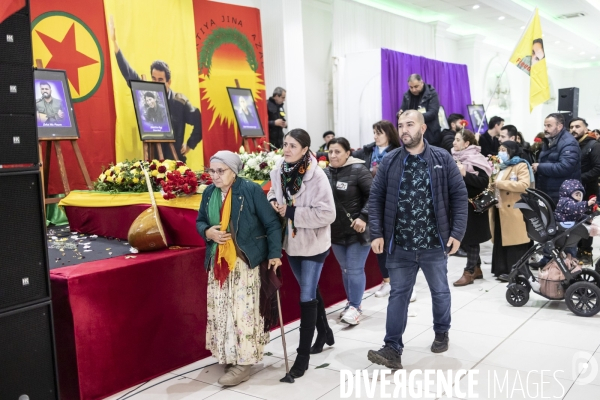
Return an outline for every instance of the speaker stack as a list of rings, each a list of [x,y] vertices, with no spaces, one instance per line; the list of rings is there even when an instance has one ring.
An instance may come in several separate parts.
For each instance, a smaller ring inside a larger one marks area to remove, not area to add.
[[[579,89],[574,87],[570,88],[565,88],[559,89],[558,106],[558,111],[562,114],[565,119],[565,127],[568,129],[571,120],[578,117],[579,95]]]
[[[2,215],[0,228],[0,400],[59,399],[51,301],[46,231],[42,187],[40,175],[35,106],[30,17],[28,5],[0,23],[0,189],[0,211]]]

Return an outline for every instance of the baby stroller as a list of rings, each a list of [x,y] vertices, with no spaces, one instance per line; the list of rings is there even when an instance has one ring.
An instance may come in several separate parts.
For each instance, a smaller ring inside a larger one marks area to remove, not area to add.
[[[585,216],[578,222],[567,228],[557,225],[554,216],[554,203],[545,193],[535,189],[528,189],[514,206],[522,211],[526,226],[528,237],[537,243],[513,266],[509,279],[506,295],[507,302],[516,307],[522,306],[528,302],[530,290],[550,300],[565,300],[567,306],[575,315],[589,317],[600,312],[600,275],[595,270],[580,267],[575,259],[571,259],[570,255],[566,256],[562,249],[566,247],[576,247],[579,240],[589,236],[588,230],[584,224],[600,213]],[[537,279],[526,264],[531,256],[542,251],[551,255],[552,259],[540,272]]]

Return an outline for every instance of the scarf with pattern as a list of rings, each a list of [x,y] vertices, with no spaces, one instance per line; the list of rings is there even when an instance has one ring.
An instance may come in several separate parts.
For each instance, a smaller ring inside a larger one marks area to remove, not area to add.
[[[224,244],[211,243],[208,249],[214,270],[214,278],[219,281],[221,286],[235,267],[237,256],[235,245],[232,239],[228,239]],[[220,232],[226,232],[230,231],[229,227],[230,223],[232,202],[232,191],[230,187],[223,203],[220,189],[216,189],[211,196],[208,205],[208,218],[211,226],[220,225]]]
[[[303,157],[297,162],[293,164],[289,164],[284,161],[281,166],[281,184],[284,197],[288,206],[293,204],[293,197],[300,189],[302,184],[303,178],[311,163],[310,151],[307,151]],[[293,237],[295,237],[297,230],[292,219],[292,225]]]

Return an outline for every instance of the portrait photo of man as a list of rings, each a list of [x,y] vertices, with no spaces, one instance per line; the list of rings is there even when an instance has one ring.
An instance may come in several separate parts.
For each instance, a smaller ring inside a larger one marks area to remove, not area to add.
[[[163,125],[166,119],[166,111],[163,105],[159,103],[159,100],[156,92],[146,91],[144,94],[144,120],[149,123]]]
[[[65,117],[64,105],[63,101],[52,96],[52,88],[49,82],[43,81],[39,83],[39,88],[42,96],[36,101],[36,105],[38,124],[62,122]]]
[[[238,96],[238,106],[236,110],[239,122],[242,128],[255,128],[259,127],[258,117],[256,115],[254,111],[254,106],[253,102],[249,99],[247,99],[243,96]],[[248,104],[250,100],[250,105]]]

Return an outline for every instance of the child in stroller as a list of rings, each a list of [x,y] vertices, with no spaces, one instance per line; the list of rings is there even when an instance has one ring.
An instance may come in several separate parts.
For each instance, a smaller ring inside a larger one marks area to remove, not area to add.
[[[573,257],[564,253],[565,249],[576,247],[580,239],[598,235],[600,230],[597,226],[588,224],[592,217],[600,213],[582,215],[578,221],[569,221],[557,226],[554,210],[554,202],[544,193],[535,189],[528,189],[514,206],[521,210],[525,221],[528,236],[537,243],[514,265],[508,277],[509,281],[506,298],[511,305],[519,307],[527,303],[531,290],[540,295],[552,300],[559,300],[564,298],[568,308],[575,314],[581,316],[591,316],[600,312],[600,274],[593,270],[581,268]],[[532,255],[543,251],[551,256],[551,260],[536,278],[527,265],[527,261]],[[564,215],[574,215],[568,213]]]

